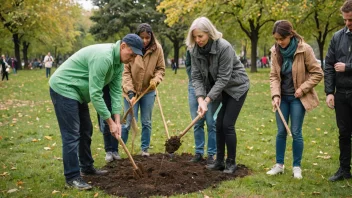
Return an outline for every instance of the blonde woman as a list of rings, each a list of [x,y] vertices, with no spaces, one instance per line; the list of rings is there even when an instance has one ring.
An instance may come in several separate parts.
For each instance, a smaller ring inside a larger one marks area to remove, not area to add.
[[[192,68],[191,73],[192,83],[194,87],[195,93],[198,103],[198,112],[203,117],[208,110],[208,104],[217,101],[222,102],[222,106],[217,116],[216,125],[216,134],[217,156],[215,162],[206,166],[209,170],[220,170],[226,173],[231,174],[235,172],[236,168],[236,152],[237,140],[235,126],[237,118],[244,103],[249,87],[249,79],[242,64],[236,55],[234,50],[229,42],[222,38],[222,33],[218,31],[208,18],[201,17],[194,20],[189,30],[186,42],[186,45],[194,49],[190,50]],[[226,164],[224,163],[225,151],[225,144],[227,149],[227,155]],[[210,111],[214,111],[217,107],[214,104]]]

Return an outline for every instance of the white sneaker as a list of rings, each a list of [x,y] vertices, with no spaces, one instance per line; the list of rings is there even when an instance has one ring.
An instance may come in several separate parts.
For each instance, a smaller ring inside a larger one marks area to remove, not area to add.
[[[114,159],[112,153],[113,152],[106,152],[105,162],[106,161],[108,163],[113,161]]]
[[[121,158],[118,152],[114,151],[116,152],[112,152],[112,155],[113,159],[117,160],[121,160]]]
[[[272,168],[272,169],[265,174],[270,175],[275,175],[284,173],[284,165],[281,166],[280,164],[275,164]]]
[[[144,157],[149,157],[151,155],[147,152],[149,151],[142,151],[142,154],[140,154]]]
[[[302,174],[301,173],[302,171],[300,167],[296,166],[294,167],[293,168],[293,177],[297,179],[302,179]]]

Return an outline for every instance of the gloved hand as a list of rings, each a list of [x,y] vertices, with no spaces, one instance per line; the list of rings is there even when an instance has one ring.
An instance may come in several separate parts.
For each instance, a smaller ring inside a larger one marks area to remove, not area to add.
[[[158,82],[154,79],[151,79],[150,82],[151,89],[156,89],[157,83]]]

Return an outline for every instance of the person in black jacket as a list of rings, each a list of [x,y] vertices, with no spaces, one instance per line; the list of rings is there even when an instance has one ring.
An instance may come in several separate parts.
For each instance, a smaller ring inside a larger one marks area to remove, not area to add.
[[[5,55],[2,55],[0,58],[0,62],[2,69],[2,82],[6,76],[6,80],[10,80],[8,78],[8,71],[6,71],[7,67],[6,64],[6,60]]]
[[[326,103],[329,108],[335,109],[337,125],[339,129],[339,138],[340,158],[339,156],[340,165],[339,169],[333,176],[329,178],[329,181],[336,181],[351,178],[350,168],[351,156],[351,144],[352,122],[352,51],[352,0],[347,0],[340,9],[346,26],[335,33],[332,39],[325,59],[326,65],[324,70],[325,78],[324,84],[325,82]]]

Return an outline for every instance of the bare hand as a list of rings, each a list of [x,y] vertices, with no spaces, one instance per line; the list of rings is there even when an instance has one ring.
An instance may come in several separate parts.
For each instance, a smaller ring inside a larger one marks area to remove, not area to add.
[[[333,94],[329,94],[328,96],[327,94],[326,103],[327,105],[330,109],[334,109],[334,105],[335,107],[334,102],[334,95]]]
[[[279,98],[281,97],[275,96],[272,101],[273,111],[276,111],[276,105],[279,106],[280,106],[281,99]]]
[[[208,109],[207,106],[207,101],[206,103],[203,99],[203,101],[199,102],[198,109],[198,114],[202,117],[203,117],[205,113],[206,113]]]
[[[301,88],[298,88],[295,93],[295,95],[294,93],[295,98],[299,98],[303,96],[303,92]]]
[[[156,80],[152,79],[151,78],[150,83],[151,89],[156,89],[157,84]]]
[[[337,63],[335,63],[334,68],[336,72],[345,72],[346,67],[345,64],[346,63],[339,62]]]

